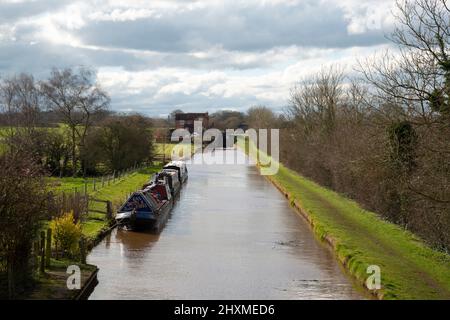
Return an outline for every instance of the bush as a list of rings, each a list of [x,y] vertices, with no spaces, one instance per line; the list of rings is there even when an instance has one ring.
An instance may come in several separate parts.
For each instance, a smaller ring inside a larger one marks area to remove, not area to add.
[[[0,156],[0,298],[14,298],[29,286],[33,282],[31,258],[32,244],[43,221],[47,216],[47,192],[41,169],[34,161],[30,153],[23,153],[19,150],[10,151]]]
[[[60,217],[58,217],[51,221],[50,227],[53,231],[53,236],[55,243],[56,249],[62,251],[64,256],[67,254],[72,257],[78,254],[79,248],[79,241],[82,235],[81,227],[80,223],[74,223],[74,219],[73,210],[72,212],[67,213]]]

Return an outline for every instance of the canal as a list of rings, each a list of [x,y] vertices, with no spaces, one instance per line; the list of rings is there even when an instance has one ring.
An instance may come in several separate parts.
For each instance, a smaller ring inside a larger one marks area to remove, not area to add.
[[[355,290],[350,280],[343,272],[330,251],[314,237],[307,223],[290,207],[289,203],[273,185],[260,175],[255,167],[250,165],[204,165],[189,165],[189,178],[181,192],[179,198],[165,227],[159,235],[148,233],[115,230],[88,255],[88,262],[97,265],[100,269],[98,276],[99,283],[89,299],[362,299],[361,295]],[[217,152],[240,152],[232,149]]]

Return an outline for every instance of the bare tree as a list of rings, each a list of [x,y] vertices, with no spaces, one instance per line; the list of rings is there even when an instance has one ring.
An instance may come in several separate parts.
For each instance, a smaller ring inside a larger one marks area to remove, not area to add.
[[[176,114],[184,113],[181,109],[177,109],[173,111],[169,114],[167,119],[169,123],[169,125],[174,126],[175,126],[175,122]]]
[[[434,122],[443,120],[439,115],[449,118],[450,114],[450,12],[446,0],[419,0],[415,1],[397,1],[397,26],[391,37],[394,43],[398,45],[398,50],[394,52],[386,52],[380,59],[366,61],[359,64],[359,69],[368,81],[377,88],[379,97],[392,106],[401,106],[401,117],[411,117],[414,123],[428,125]]]
[[[257,129],[265,129],[272,128],[276,127],[275,124],[277,120],[277,116],[270,108],[263,106],[255,106],[250,108],[247,112],[247,121],[250,127]]]
[[[311,125],[316,126],[321,126],[326,132],[331,132],[334,127],[337,109],[343,94],[343,71],[336,67],[331,67],[329,70],[323,69],[318,73],[310,78],[302,81],[291,90],[291,105],[288,109],[290,116],[303,123],[303,126],[306,131],[311,131]]]
[[[19,75],[10,77],[3,80],[0,84],[0,96],[2,108],[8,117],[9,129],[9,137],[13,136],[21,131],[25,131],[28,135],[32,135],[36,126],[38,125],[39,115],[41,109],[42,101],[41,96],[34,79],[32,75],[26,74],[21,74]]]
[[[450,11],[446,0],[420,0],[416,1],[397,1],[397,26],[391,38],[398,47],[398,51],[393,53],[386,52],[383,59],[368,61],[360,64],[359,68],[369,83],[377,89],[377,95],[384,103],[382,108],[378,107],[391,121],[390,127],[395,127],[402,124],[405,128],[409,128],[409,123],[413,125],[411,129],[412,135],[418,135],[418,142],[414,154],[427,160],[418,165],[415,174],[410,176],[406,183],[410,190],[420,197],[435,201],[436,205],[450,201],[449,196],[450,192],[448,175],[433,173],[428,169],[430,160],[436,169],[442,168],[442,163],[449,163],[450,147],[448,143],[450,114]]]
[[[49,109],[57,113],[62,117],[63,121],[70,129],[71,153],[73,171],[74,176],[77,170],[77,148],[83,148],[85,141],[86,135],[93,122],[94,115],[103,111],[108,107],[109,101],[108,95],[94,82],[95,74],[92,70],[81,68],[76,71],[69,69],[59,70],[54,68],[49,80],[41,82],[41,90],[49,104]]]

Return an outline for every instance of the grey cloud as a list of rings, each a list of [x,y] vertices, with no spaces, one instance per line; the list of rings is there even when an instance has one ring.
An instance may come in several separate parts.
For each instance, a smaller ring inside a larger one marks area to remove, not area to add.
[[[61,8],[72,2],[68,0],[46,0],[44,1],[35,1],[13,2],[0,2],[0,24],[4,23],[13,22],[17,21],[18,19],[25,18],[42,14],[48,12],[49,10],[53,10]]]
[[[301,5],[294,7],[279,5],[270,8],[259,6],[240,9],[235,7],[227,6],[222,10],[211,10],[207,8],[183,12],[159,18],[150,18],[121,22],[105,21],[88,24],[81,32],[84,41],[89,44],[110,47],[124,47],[142,50],[149,50],[169,52],[182,52],[207,49],[213,46],[221,46],[227,50],[251,51],[266,50],[275,46],[288,46],[292,45],[327,48],[343,48],[353,46],[365,46],[379,44],[387,41],[380,30],[358,35],[349,35],[347,31],[347,24],[342,9],[336,6],[324,6],[312,1],[306,1]]]

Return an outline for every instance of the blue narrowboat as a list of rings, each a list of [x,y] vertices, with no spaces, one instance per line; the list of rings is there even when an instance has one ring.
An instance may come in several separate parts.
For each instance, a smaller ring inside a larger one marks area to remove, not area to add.
[[[158,180],[145,188],[145,189],[134,192],[121,207],[116,215],[116,222],[120,225],[134,230],[144,228],[150,228],[156,231],[160,231],[168,217],[173,205],[173,197],[168,185],[166,178],[162,181]]]
[[[125,226],[130,229],[151,228],[159,232],[165,223],[174,204],[176,194],[179,193],[183,183],[187,180],[188,171],[185,163],[181,161],[172,161],[163,167],[163,169],[152,177],[152,179],[139,190],[133,193],[122,206],[118,211],[115,218],[119,226]]]

